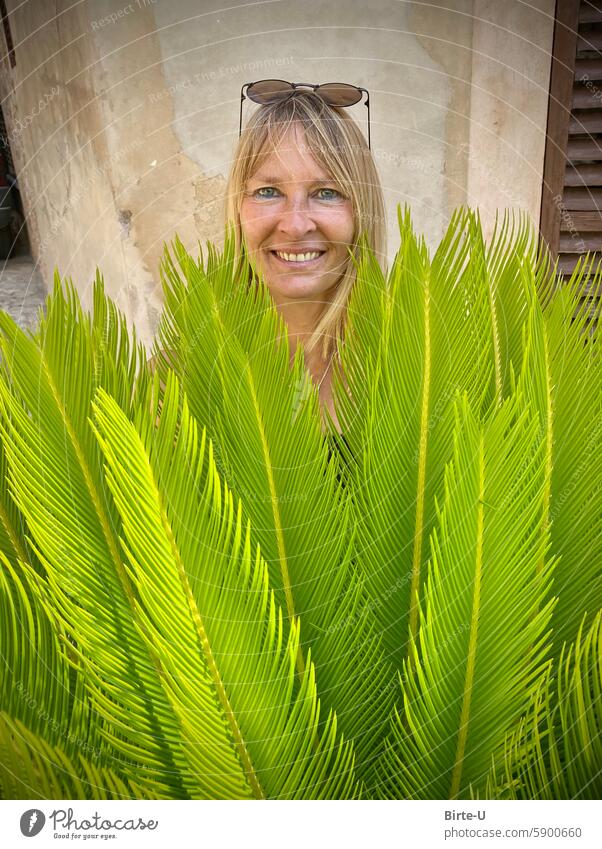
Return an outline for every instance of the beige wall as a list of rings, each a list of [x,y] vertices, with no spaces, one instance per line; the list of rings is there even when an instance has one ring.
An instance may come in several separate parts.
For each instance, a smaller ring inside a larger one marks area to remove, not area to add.
[[[358,83],[371,91],[372,145],[385,192],[389,219],[389,256],[397,246],[396,203],[410,203],[416,225],[434,247],[454,207],[465,202],[479,207],[488,232],[497,207],[520,206],[537,218],[541,183],[554,0],[495,2],[491,0],[448,0],[421,5],[394,0],[309,2],[253,2],[220,12],[220,3],[194,0],[89,0],[84,4],[20,3],[10,0],[9,9],[17,62],[13,70],[5,57],[0,69],[0,95],[26,207],[33,251],[48,285],[54,268],[74,279],[87,305],[96,264],[102,269],[109,290],[149,343],[161,305],[158,266],[163,243],[177,232],[192,251],[198,240],[220,240],[223,189],[238,131],[239,90],[242,82],[268,77],[307,81],[341,80]],[[366,108],[359,104],[352,111],[362,129],[366,126]]]
[[[502,5],[494,0],[475,0],[473,37],[469,134],[466,144],[468,167],[466,188],[468,204],[479,206],[486,230],[490,230],[496,209],[506,207],[521,207],[529,211],[538,224],[539,218],[547,112],[554,4],[544,0],[531,0],[529,5],[511,2]]]

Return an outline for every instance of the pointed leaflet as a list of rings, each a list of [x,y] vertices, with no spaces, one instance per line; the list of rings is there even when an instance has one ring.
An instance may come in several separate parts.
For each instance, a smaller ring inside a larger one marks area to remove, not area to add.
[[[600,799],[602,792],[602,629],[602,612],[598,611],[587,631],[583,629],[584,619],[573,644],[564,645],[556,668],[548,667],[523,719],[506,741],[504,761],[495,765],[489,777],[484,796],[488,798],[537,799]]]
[[[111,398],[101,391],[94,406],[101,444],[107,463],[107,479],[122,519],[129,574],[139,593],[138,613],[145,626],[141,633],[161,658],[164,687],[185,731],[186,746],[195,763],[197,780],[207,796],[220,798],[224,770],[239,773],[241,787],[246,784],[255,798],[333,798],[355,792],[350,746],[336,743],[336,721],[330,716],[318,742],[317,733],[319,711],[312,664],[308,661],[299,692],[293,690],[299,635],[298,622],[285,623],[268,587],[268,569],[258,553],[252,556],[249,527],[243,532],[240,503],[237,510],[228,487],[222,487],[204,432],[200,436],[184,402],[178,423],[179,389],[173,374],[167,382],[159,426],[155,431],[156,408],[149,413],[144,407],[138,417],[139,434]],[[237,763],[219,753],[220,727],[226,728]]]
[[[129,782],[112,769],[100,764],[87,753],[73,751],[70,755],[61,744],[52,745],[40,734],[35,734],[20,722],[0,712],[0,798],[5,799],[89,799],[94,800],[155,798],[133,782]]]
[[[215,442],[216,460],[234,494],[241,498],[270,571],[270,581],[289,620],[301,616],[303,645],[296,664],[302,678],[307,646],[311,646],[324,714],[336,709],[343,736],[355,741],[358,770],[370,770],[387,721],[391,692],[383,689],[388,676],[376,639],[370,627],[365,595],[350,558],[352,531],[348,498],[338,478],[337,457],[331,457],[320,427],[317,396],[298,352],[291,367],[285,325],[277,314],[266,287],[258,281],[252,289],[233,273],[232,242],[227,239],[222,257],[210,249],[207,267],[193,261],[178,242],[175,247],[184,281],[166,258],[166,314],[162,339],[181,378],[193,414]],[[167,371],[159,367],[165,381]]]
[[[526,213],[513,210],[503,212],[501,219],[497,216],[492,236],[488,246],[484,243],[479,223],[475,229],[473,239],[481,241],[491,301],[492,333],[494,340],[496,377],[495,381],[497,402],[512,391],[512,374],[518,372],[523,356],[523,328],[537,289],[550,271],[545,253],[538,258],[538,234]],[[476,212],[476,222],[480,221]]]
[[[94,288],[94,308],[92,316],[87,318],[93,350],[93,380],[100,385],[110,386],[126,407],[131,401],[131,388],[134,384],[136,373],[143,359],[142,348],[136,349],[135,335],[131,346],[124,316],[119,313],[112,302],[104,297],[104,284],[101,274],[97,272]],[[73,378],[68,370],[77,365],[60,350],[60,342],[64,337],[71,315],[78,314],[78,321],[85,321],[83,316],[76,306],[76,296],[71,281],[66,282],[67,301],[62,294],[60,276],[55,272],[54,293],[46,299],[47,320],[41,312],[41,322],[33,338],[37,338],[50,358],[58,348],[59,361],[53,365],[55,375],[60,373],[62,385],[61,390],[69,407],[81,401],[79,378]],[[0,548],[15,566],[18,559],[33,566],[39,572],[43,571],[27,542],[27,524],[10,494],[4,449],[0,443]],[[29,394],[25,405],[34,403],[33,395]],[[53,342],[48,336],[49,333],[58,333]],[[70,354],[76,356],[77,344]],[[9,328],[12,321],[7,317]],[[140,375],[140,383],[145,376]]]
[[[12,718],[22,721],[31,731],[44,734],[49,742],[63,742],[60,737],[68,737],[71,732],[88,736],[88,728],[76,728],[72,725],[73,709],[73,693],[65,644],[44,609],[38,594],[33,588],[34,577],[28,578],[27,566],[23,565],[17,569],[0,553],[0,710]]]
[[[6,456],[0,438],[0,550],[10,561],[15,566],[19,560],[26,563],[31,563],[37,570],[41,568],[27,542],[27,528],[25,519],[15,504],[10,494],[8,483]]]
[[[58,282],[47,304],[47,316],[34,340],[23,332],[3,313],[0,322],[3,375],[0,381],[1,427],[8,461],[11,488],[28,524],[35,547],[46,571],[54,610],[86,669],[86,683],[106,741],[113,746],[114,756],[123,758],[123,770],[136,774],[140,763],[146,771],[139,779],[155,794],[187,795],[184,786],[190,777],[190,766],[180,750],[177,725],[161,686],[160,671],[132,620],[133,593],[123,565],[118,538],[118,517],[103,478],[99,449],[87,422],[91,399],[98,384],[111,389],[127,410],[134,401],[133,377],[139,367],[141,352],[128,346],[125,329],[108,303],[102,307],[102,292],[97,289],[97,311],[93,320],[83,314],[72,287],[65,298]]]
[[[404,216],[398,209],[401,243],[385,288],[374,259],[364,256],[349,309],[349,326],[343,354],[343,371],[350,390],[336,387],[339,415],[349,446],[348,458],[358,531],[357,554],[370,595],[371,608],[390,656],[401,665],[409,633],[417,628],[416,599],[427,555],[428,534],[434,521],[434,497],[442,483],[444,465],[448,457],[453,426],[452,401],[460,389],[466,391],[478,410],[491,394],[493,349],[491,308],[481,244],[471,231],[471,215],[460,210],[453,218],[444,240],[431,262],[425,246],[414,237],[408,211]]]
[[[539,412],[541,433],[545,441],[546,465],[542,529],[546,534],[550,529],[553,553],[560,556],[554,579],[554,592],[560,597],[552,618],[554,650],[559,653],[563,639],[574,639],[584,610],[590,609],[588,623],[602,603],[602,577],[599,566],[602,556],[602,466],[595,460],[602,447],[602,365],[597,347],[596,317],[602,308],[594,293],[602,291],[602,275],[587,283],[586,266],[576,272],[571,281],[556,293],[544,291],[537,300],[533,292],[542,289],[536,275],[542,271],[536,264],[525,260],[520,271],[523,282],[519,287],[530,301],[523,330],[523,361],[518,376],[518,388]],[[592,304],[579,301],[585,284],[590,286],[594,296]],[[547,302],[542,315],[540,300]]]
[[[537,419],[517,394],[506,401],[482,426],[470,410],[466,398],[458,405],[453,460],[446,469],[444,504],[431,540],[432,556],[421,609],[419,634],[410,646],[413,662],[405,664],[403,685],[404,707],[397,717],[382,766],[383,796],[418,798],[462,798],[488,774],[492,755],[502,747],[506,733],[524,712],[542,662],[551,603],[545,604],[550,582],[549,564],[540,572],[536,568],[547,545],[541,530],[545,457]]]
[[[550,517],[553,551],[560,556],[554,582],[554,592],[560,597],[553,617],[555,652],[559,652],[563,642],[575,640],[584,611],[588,610],[587,627],[602,604],[602,466],[600,459],[602,448],[602,359],[599,348],[602,305],[602,272],[588,282],[584,273],[576,273],[570,283],[554,294],[544,313],[549,349],[550,372],[553,389],[552,399],[554,415]],[[590,287],[592,300],[582,300],[585,285]]]
[[[554,432],[557,425],[553,405],[554,397],[550,364],[550,339],[539,302],[533,298],[530,305],[523,330],[523,360],[518,380],[518,392],[527,399],[533,411],[537,411],[540,437],[543,443],[544,459],[544,468],[541,533],[548,538],[550,530],[552,475]],[[532,269],[528,265],[524,270],[525,275],[532,273]],[[538,571],[543,569],[543,553],[542,560],[537,566]],[[531,284],[528,289],[534,293],[534,288]]]
[[[16,569],[0,554],[0,658],[2,662],[0,677],[0,712],[13,721],[21,722],[31,733],[41,735],[48,745],[58,745],[67,757],[93,756],[98,767],[111,765],[104,760],[104,747],[98,724],[91,710],[81,671],[74,662],[67,637],[52,611],[52,602],[47,583],[26,564],[18,563]]]

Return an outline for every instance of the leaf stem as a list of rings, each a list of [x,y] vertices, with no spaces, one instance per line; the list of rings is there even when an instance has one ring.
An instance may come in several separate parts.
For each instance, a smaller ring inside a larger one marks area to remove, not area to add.
[[[215,685],[218,697],[226,715],[245,773],[250,784],[255,798],[260,799],[266,798],[254,768],[239,725],[237,721],[223,682],[199,611],[189,584],[185,567],[163,504],[162,498],[153,476],[153,482],[157,502],[160,506],[161,521],[170,545],[182,587],[186,597],[193,622],[206,659],[207,664]]]
[[[415,641],[417,637],[418,625],[418,605],[417,600],[420,583],[420,579],[422,552],[426,478],[426,462],[428,443],[428,428],[431,374],[431,352],[430,277],[428,272],[425,280],[424,305],[424,374],[422,394],[421,417],[419,439],[419,450],[416,507],[412,564],[412,578],[410,592],[409,632],[410,640]]]
[[[295,609],[292,591],[284,536],[282,526],[282,521],[278,504],[278,496],[273,471],[273,467],[268,442],[263,424],[252,374],[248,361],[246,371],[247,371],[250,389],[260,437],[270,495],[279,559],[288,616],[291,623],[295,620]],[[305,672],[305,666],[300,643],[296,659],[296,665],[301,682]]]
[[[465,755],[476,660],[476,654],[480,607],[481,603],[481,586],[483,551],[484,513],[484,437],[481,431],[479,441],[479,455],[478,462],[479,490],[477,514],[477,528],[473,600],[463,699],[455,760],[452,775],[450,794],[450,799],[456,798],[460,788],[463,765]]]

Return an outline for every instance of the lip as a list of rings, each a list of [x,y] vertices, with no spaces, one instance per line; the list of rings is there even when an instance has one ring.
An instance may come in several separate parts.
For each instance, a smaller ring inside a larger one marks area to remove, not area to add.
[[[303,261],[287,261],[279,257],[273,249],[269,251],[269,254],[280,264],[284,267],[293,268],[312,268],[323,259],[327,252],[323,251],[320,256],[311,260]],[[297,249],[294,253],[303,253],[312,252],[311,249],[306,249],[302,251]],[[285,253],[290,251],[281,251]]]

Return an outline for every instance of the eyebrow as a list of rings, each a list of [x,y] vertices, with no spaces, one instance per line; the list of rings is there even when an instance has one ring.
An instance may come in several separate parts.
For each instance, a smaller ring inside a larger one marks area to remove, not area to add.
[[[267,184],[278,184],[284,182],[281,177],[273,175],[266,175],[264,176],[255,174],[247,179]],[[323,183],[334,183],[333,178],[326,176],[326,177],[305,181],[312,184]]]

